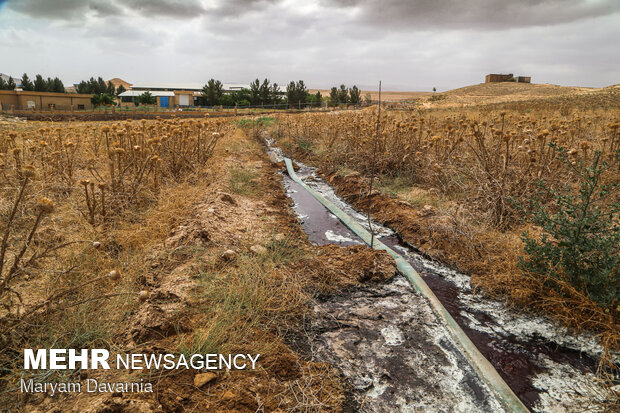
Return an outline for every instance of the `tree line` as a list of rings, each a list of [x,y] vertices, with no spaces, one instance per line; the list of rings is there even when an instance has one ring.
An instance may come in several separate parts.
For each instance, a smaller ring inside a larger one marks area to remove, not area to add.
[[[356,105],[361,103],[361,92],[355,85],[348,89],[345,85],[331,88],[329,97],[324,98],[320,92],[310,93],[303,80],[291,81],[285,88],[281,88],[278,84],[267,79],[261,81],[257,77],[248,87],[226,93],[222,82],[212,78],[203,86],[201,95],[196,103],[201,106],[256,106],[263,105],[267,106],[285,104],[293,106],[321,106],[324,101],[333,106],[344,104],[351,104]],[[111,82],[107,82],[101,77],[82,80],[76,87],[76,92],[82,94],[93,94],[93,104],[113,104],[115,98],[127,90],[122,84],[116,88]],[[65,88],[62,82],[58,77],[45,79],[37,73],[33,82],[24,72],[19,84],[24,91],[33,91],[65,93]],[[17,86],[15,81],[11,78],[7,82],[0,78],[0,90],[13,90]],[[143,104],[154,104],[156,100],[149,92],[137,100]]]
[[[361,103],[361,91],[355,85],[351,88],[347,88],[343,83],[339,88],[335,87],[331,87],[329,99],[332,106],[336,106],[342,104],[350,104],[357,105]]]
[[[25,72],[19,82],[20,87],[25,91],[55,92],[56,93],[65,93],[65,88],[63,82],[58,77],[45,79],[41,74],[37,74],[33,82]],[[0,90],[14,90],[17,86],[15,80],[10,76],[7,82],[0,78]]]
[[[92,77],[88,80],[83,80],[76,85],[76,92],[82,94],[94,94],[99,95],[106,94],[112,97],[117,96],[126,91],[126,88],[121,84],[117,88],[109,81],[106,83],[102,77],[96,78]]]
[[[362,101],[360,89],[355,85],[348,89],[345,85],[331,88],[329,97],[324,98],[318,90],[315,94],[309,92],[303,80],[291,81],[284,90],[276,83],[272,83],[269,79],[265,79],[261,82],[258,78],[249,84],[249,88],[244,88],[227,93],[224,92],[223,84],[220,80],[210,79],[202,89],[202,93],[198,100],[197,104],[201,106],[250,106],[287,104],[293,106],[297,105],[304,106],[319,106],[325,101],[334,106],[345,104],[359,105]]]
[[[267,79],[261,81],[257,78],[250,84],[248,88],[243,88],[225,93],[223,84],[220,80],[211,79],[206,83],[202,89],[202,93],[198,100],[198,105],[205,106],[249,106],[289,104],[290,105],[305,105],[309,104],[320,105],[322,101],[322,97],[320,93],[310,94],[303,80],[295,81],[291,81],[284,90],[278,84]]]
[[[16,85],[12,77],[9,77],[8,81],[5,81],[1,76],[0,78],[0,90],[14,90],[16,87]]]
[[[0,90],[14,90],[18,85],[24,91],[50,92],[57,93],[66,93],[65,87],[62,81],[57,77],[45,79],[42,75],[37,74],[33,80],[29,77],[27,73],[24,73],[18,83],[11,77],[6,81],[0,77]],[[111,97],[115,97],[127,90],[122,84],[117,88],[110,82],[105,82],[102,77],[96,78],[92,77],[88,80],[84,80],[76,85],[76,92],[83,94],[94,94],[99,95],[106,94]]]

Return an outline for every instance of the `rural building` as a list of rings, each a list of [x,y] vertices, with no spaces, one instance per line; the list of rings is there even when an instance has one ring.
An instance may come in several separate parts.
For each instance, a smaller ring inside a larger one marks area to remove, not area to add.
[[[157,100],[157,106],[165,108],[169,108],[189,106],[196,106],[196,101],[202,94],[202,89],[204,84],[193,83],[177,84],[173,83],[169,84],[161,84],[140,84],[132,85],[131,89],[119,95],[121,99],[121,105],[126,106],[137,102],[137,97],[147,91],[151,93]],[[228,93],[240,90],[243,88],[249,88],[249,85],[241,84],[223,84],[223,92]]]
[[[52,109],[62,111],[79,110],[92,109],[93,107],[91,100],[92,95],[88,94],[64,93],[57,93],[30,91],[23,91],[18,89],[13,91],[4,90],[0,90],[0,108],[5,111],[13,109],[16,110],[48,110]]]
[[[512,81],[520,83],[531,83],[531,77],[527,77],[523,76],[514,77],[513,74],[488,74],[485,78],[485,83],[504,82]]]

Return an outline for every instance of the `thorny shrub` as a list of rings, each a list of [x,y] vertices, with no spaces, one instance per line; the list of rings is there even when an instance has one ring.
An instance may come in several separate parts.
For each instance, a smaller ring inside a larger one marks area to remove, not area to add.
[[[620,119],[591,119],[577,115],[568,118],[552,116],[533,116],[502,112],[477,113],[448,111],[440,114],[428,112],[405,114],[382,111],[375,169],[380,176],[389,178],[404,177],[422,187],[435,188],[452,197],[466,201],[485,222],[501,229],[509,228],[518,221],[518,210],[510,200],[527,201],[536,190],[538,180],[552,188],[559,188],[577,180],[576,173],[559,161],[557,147],[561,146],[569,148],[569,155],[575,161],[591,161],[597,149],[602,160],[610,161],[620,145]],[[273,132],[286,154],[294,149],[319,159],[327,173],[344,169],[353,169],[365,174],[370,173],[377,118],[375,109],[360,112],[332,114],[310,114],[281,117]]]
[[[527,234],[523,235],[527,257],[521,257],[519,265],[523,270],[569,283],[579,291],[583,291],[595,302],[608,311],[615,311],[620,302],[620,203],[614,202],[609,208],[601,209],[602,202],[615,196],[619,187],[618,182],[602,183],[604,173],[616,166],[600,160],[600,153],[596,151],[590,164],[585,166],[583,162],[572,162],[565,153],[565,150],[561,150],[559,159],[575,171],[580,179],[578,195],[573,194],[572,188],[553,190],[539,182],[539,192],[530,200],[528,208],[524,206],[523,211],[530,221],[543,230],[541,238]],[[551,207],[545,205],[542,201],[549,198],[554,200]],[[551,287],[557,290],[562,286],[552,282]],[[620,149],[616,154],[616,164],[620,159]]]
[[[35,339],[26,330],[36,329],[41,330],[70,321],[64,317],[56,317],[54,322],[43,320],[70,310],[76,317],[75,325],[67,328],[79,328],[92,310],[93,304],[123,300],[123,296],[135,297],[137,293],[122,279],[118,259],[120,248],[114,239],[102,243],[111,230],[137,216],[136,212],[154,204],[161,189],[183,182],[200,173],[208,173],[207,163],[228,124],[221,120],[182,119],[72,125],[68,123],[55,127],[38,128],[27,125],[17,130],[0,131],[0,349],[0,371],[11,371],[11,353],[19,341]]]

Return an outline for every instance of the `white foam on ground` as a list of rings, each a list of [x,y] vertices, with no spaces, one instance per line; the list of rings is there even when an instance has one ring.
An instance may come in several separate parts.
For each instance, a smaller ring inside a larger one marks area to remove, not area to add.
[[[399,329],[393,326],[389,326],[380,330],[380,331],[385,340],[387,345],[392,346],[401,345],[404,341],[402,333]]]
[[[326,239],[332,242],[340,243],[344,242],[348,242],[361,243],[358,241],[342,235],[337,234],[333,231],[328,229],[325,233],[325,235]]]
[[[535,376],[532,383],[540,392],[540,398],[534,407],[534,411],[544,413],[550,412],[555,413],[584,412],[603,412],[610,411],[605,407],[606,403],[611,404],[617,397],[612,390],[608,390],[594,374],[581,372],[568,365],[556,363],[550,360],[543,360],[546,371]]]

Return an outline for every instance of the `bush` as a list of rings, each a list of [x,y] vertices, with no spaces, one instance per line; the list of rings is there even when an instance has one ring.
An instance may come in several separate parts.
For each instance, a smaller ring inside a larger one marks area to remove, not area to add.
[[[571,161],[563,148],[560,148],[559,159],[571,168],[580,178],[579,190],[577,195],[567,187],[560,190],[552,190],[539,183],[540,190],[532,199],[528,208],[524,208],[526,215],[533,224],[540,226],[543,232],[539,240],[527,234],[522,235],[527,256],[520,259],[519,267],[527,272],[549,276],[555,279],[566,282],[588,295],[590,299],[604,308],[614,310],[620,303],[620,280],[618,276],[620,264],[619,248],[620,244],[620,206],[617,202],[611,203],[607,201],[617,195],[618,182],[612,179],[610,183],[603,183],[603,174],[611,167],[607,162],[601,161],[600,153],[595,153],[590,164],[586,166],[583,162]],[[542,200],[550,197],[554,200],[552,208],[544,204]],[[620,157],[620,151],[616,151],[616,163]],[[559,289],[559,285],[555,284],[554,288]]]
[[[144,93],[138,96],[138,102],[143,105],[153,105],[157,103],[157,101],[156,97],[152,95],[149,91],[145,91]]]
[[[105,93],[101,94],[97,94],[93,95],[91,99],[91,103],[95,106],[99,106],[103,105],[107,106],[112,105],[114,104],[114,100],[113,97]]]

